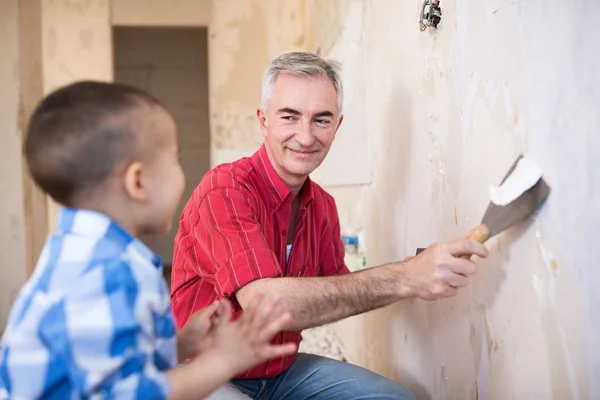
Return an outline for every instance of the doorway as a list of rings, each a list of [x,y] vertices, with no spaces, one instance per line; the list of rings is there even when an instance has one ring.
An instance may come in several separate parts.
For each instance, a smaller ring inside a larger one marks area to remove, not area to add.
[[[165,265],[165,273],[168,279],[173,255],[173,241],[178,228],[181,211],[204,175],[210,169],[210,142],[208,68],[208,40],[206,28],[119,27],[113,27],[114,71],[114,81],[135,86],[148,92],[158,99],[171,112],[177,123],[179,144],[181,151],[181,164],[186,177],[186,187],[178,211],[174,214],[171,232],[161,236],[145,236],[140,238],[146,245],[163,258]]]

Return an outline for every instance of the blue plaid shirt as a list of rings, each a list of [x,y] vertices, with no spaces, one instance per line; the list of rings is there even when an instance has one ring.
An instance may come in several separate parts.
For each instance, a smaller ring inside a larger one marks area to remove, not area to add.
[[[162,274],[162,260],[143,244],[105,216],[97,212],[68,209],[62,209],[59,215],[58,232],[49,236],[32,277],[22,289],[12,309],[0,349],[0,399],[11,398],[28,399],[32,398],[63,399],[95,398],[142,399],[166,398],[169,392],[169,382],[163,371],[174,367],[176,362],[176,329],[170,307],[168,290]]]

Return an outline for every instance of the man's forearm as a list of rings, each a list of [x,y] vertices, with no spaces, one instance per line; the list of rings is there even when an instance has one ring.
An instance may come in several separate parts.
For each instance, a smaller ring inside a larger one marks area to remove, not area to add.
[[[312,277],[300,278],[288,277],[258,280],[247,285],[237,293],[237,298],[243,308],[255,293],[280,293],[282,298],[281,305],[292,314],[292,322],[287,330],[302,330],[322,325],[385,306],[399,300],[404,296],[399,288],[401,271],[401,265],[388,265],[372,268],[349,274],[324,277]]]

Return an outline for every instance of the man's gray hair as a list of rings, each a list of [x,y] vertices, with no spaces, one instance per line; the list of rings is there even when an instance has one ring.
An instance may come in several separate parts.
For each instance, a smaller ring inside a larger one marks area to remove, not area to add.
[[[332,60],[325,60],[314,53],[306,52],[289,52],[281,55],[273,60],[264,73],[262,83],[262,92],[261,107],[264,113],[267,114],[268,104],[272,94],[275,82],[280,73],[287,73],[302,77],[309,78],[324,76],[328,77],[334,86],[337,94],[338,111],[341,115],[343,102],[343,88],[340,74],[341,68],[340,64],[336,61]]]

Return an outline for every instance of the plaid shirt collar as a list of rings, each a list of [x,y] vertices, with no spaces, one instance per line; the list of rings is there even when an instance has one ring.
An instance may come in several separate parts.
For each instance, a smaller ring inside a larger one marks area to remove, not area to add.
[[[94,239],[105,239],[113,242],[125,251],[132,250],[149,261],[158,268],[162,267],[163,263],[162,258],[155,253],[140,240],[134,237],[121,226],[106,215],[97,211],[92,210],[76,209],[67,207],[60,210],[57,222],[57,233],[62,235],[73,234]]]

